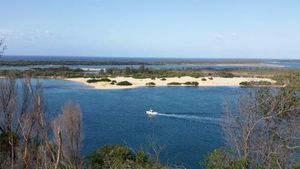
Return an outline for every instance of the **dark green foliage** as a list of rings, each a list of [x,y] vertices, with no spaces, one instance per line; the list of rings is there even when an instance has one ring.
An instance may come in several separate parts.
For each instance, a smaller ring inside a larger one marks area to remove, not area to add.
[[[182,84],[178,82],[171,82],[166,85],[168,85],[173,86],[177,86]]]
[[[198,82],[194,81],[192,82],[185,82],[184,85],[194,86],[198,86],[200,84]]]
[[[250,82],[244,81],[240,83],[239,84],[239,85],[244,86],[250,86]]]
[[[86,81],[88,82],[86,83],[94,83],[99,81],[96,79],[90,79]]]
[[[108,78],[103,78],[99,79],[99,82],[110,82],[112,81]]]
[[[92,78],[94,79],[90,79],[86,81],[89,83],[102,82],[110,82],[112,81],[108,78],[104,78],[98,79]]]
[[[4,163],[9,157],[10,159],[11,154],[12,144],[14,148],[15,147],[18,145],[19,140],[15,133],[11,132],[4,132],[0,134],[0,164]]]
[[[125,168],[132,169],[158,169],[162,168],[162,167],[153,161],[144,151],[140,151],[135,154],[130,148],[117,145],[112,145],[114,146],[105,146],[95,151],[90,157],[90,162],[91,168],[96,169],[107,169],[114,168],[127,169]]]
[[[15,77],[64,77],[69,78],[84,77],[85,74],[83,70],[81,69],[71,69],[67,67],[59,67],[57,68],[35,68],[23,71],[19,70],[0,70],[0,76],[9,76],[13,75]],[[91,76],[93,75],[88,75]]]
[[[251,82],[243,81],[245,82],[241,82],[240,85],[243,86],[249,87],[254,86],[268,86],[272,85],[272,83],[268,81],[249,81]]]
[[[124,86],[131,86],[133,84],[127,81],[120,81],[122,82],[118,82],[117,85]]]
[[[203,81],[207,81],[206,78],[202,78],[201,80]]]
[[[110,84],[115,85],[117,83],[116,80],[112,80]]]
[[[213,77],[210,77],[207,79],[212,80],[213,80]]]
[[[145,84],[148,86],[153,86],[157,85],[153,82],[149,82]]]
[[[236,76],[232,73],[224,71],[219,71],[218,70],[217,75],[224,78],[232,78]]]
[[[221,150],[217,149],[219,150],[214,150],[212,153],[207,156],[204,162],[204,167],[207,169],[243,169],[247,168],[247,162],[243,160],[236,160],[231,158],[230,155],[223,150]]]
[[[166,78],[161,78],[161,81],[166,81]]]

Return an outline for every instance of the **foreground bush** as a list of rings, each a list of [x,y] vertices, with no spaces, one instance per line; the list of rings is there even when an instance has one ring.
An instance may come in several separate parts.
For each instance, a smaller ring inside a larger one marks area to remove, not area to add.
[[[240,169],[247,168],[247,162],[246,162],[243,160],[236,160],[230,157],[229,153],[228,153],[223,150],[216,149],[218,150],[215,150],[206,157],[204,161],[204,167],[207,169]]]
[[[118,82],[117,85],[124,86],[131,86],[133,84],[127,81],[120,81],[122,82]]]
[[[135,154],[130,148],[117,145],[112,145],[114,146],[105,146],[95,151],[90,157],[90,164],[91,168],[96,169],[124,169],[128,168],[129,169],[160,169],[164,168],[153,160],[149,155],[143,151],[139,151]]]

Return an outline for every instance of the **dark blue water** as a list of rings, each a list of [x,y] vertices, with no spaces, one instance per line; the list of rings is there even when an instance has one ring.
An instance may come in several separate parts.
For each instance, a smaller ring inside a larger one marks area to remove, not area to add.
[[[48,112],[59,112],[65,101],[73,101],[80,104],[83,112],[84,141],[83,153],[87,154],[99,147],[106,144],[120,144],[129,146],[136,150],[141,149],[151,152],[150,143],[154,142],[157,145],[166,147],[160,157],[163,163],[179,164],[183,164],[188,168],[201,168],[199,164],[205,155],[215,149],[223,146],[224,142],[220,125],[224,97],[234,97],[243,89],[235,87],[170,87],[140,88],[125,90],[94,90],[76,83],[60,80],[41,80],[45,88],[45,94],[48,104]],[[148,117],[144,112],[151,108],[161,113],[153,118]]]

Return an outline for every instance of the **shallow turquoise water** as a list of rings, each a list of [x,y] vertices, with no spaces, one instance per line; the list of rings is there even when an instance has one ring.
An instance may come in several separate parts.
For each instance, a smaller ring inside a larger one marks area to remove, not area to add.
[[[41,80],[45,88],[45,94],[48,104],[48,112],[59,112],[64,102],[71,100],[80,104],[83,112],[84,140],[83,153],[87,154],[99,147],[105,144],[118,144],[127,145],[137,150],[141,148],[148,151],[150,150],[150,142],[154,142],[157,144],[165,147],[161,156],[163,163],[179,164],[183,164],[188,168],[200,168],[199,161],[208,153],[214,149],[224,146],[224,142],[220,125],[222,118],[223,101],[225,96],[233,98],[243,89],[235,87],[168,87],[142,88],[123,90],[97,90],[91,89],[80,84],[61,80]],[[148,117],[144,112],[151,108],[157,111],[161,114],[153,118]]]

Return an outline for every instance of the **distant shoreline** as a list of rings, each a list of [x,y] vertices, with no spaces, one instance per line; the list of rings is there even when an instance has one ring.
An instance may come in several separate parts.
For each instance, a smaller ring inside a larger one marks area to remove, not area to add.
[[[115,84],[113,85],[112,86],[111,82],[100,82],[90,83],[86,82],[91,78],[63,78],[66,80],[81,83],[91,87],[95,89],[126,89],[143,87],[147,87],[150,86],[145,84],[151,82],[156,84],[150,87],[176,86],[190,86],[192,85],[187,85],[183,83],[190,82],[196,82],[198,83],[197,87],[220,87],[225,86],[223,87],[229,86],[227,87],[234,86],[240,86],[241,81],[242,82],[259,81],[265,81],[270,82],[275,85],[275,81],[268,78],[264,78],[242,77],[225,78],[221,77],[212,77],[212,79],[209,78],[211,77],[202,77],[198,78],[186,76],[182,77],[178,77],[166,78],[162,80],[162,78],[157,78],[153,79],[149,78],[141,79],[137,79],[130,77],[115,77],[111,78],[109,77],[110,80],[118,82],[127,81],[133,85],[127,86],[120,86]],[[182,85],[170,85],[171,82],[179,83]]]

